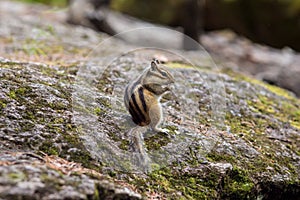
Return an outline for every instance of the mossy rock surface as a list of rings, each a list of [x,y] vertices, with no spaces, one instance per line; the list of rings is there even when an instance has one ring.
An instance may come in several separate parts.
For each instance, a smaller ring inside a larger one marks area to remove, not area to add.
[[[0,40],[8,48],[2,53],[6,57],[0,59],[0,151],[0,184],[9,189],[0,193],[0,198],[37,199],[43,198],[94,199],[140,199],[142,194],[145,198],[188,199],[298,199],[300,191],[300,102],[291,93],[229,70],[221,70],[209,65],[205,56],[195,56],[186,52],[180,53],[188,60],[196,61],[196,66],[174,59],[166,64],[177,79],[174,89],[177,97],[168,94],[162,100],[166,120],[162,126],[170,131],[169,136],[162,134],[152,135],[150,130],[144,134],[145,151],[153,161],[149,171],[136,173],[128,170],[132,163],[120,163],[124,170],[119,170],[118,166],[108,165],[107,158],[102,155],[102,151],[115,152],[132,152],[131,146],[132,142],[127,134],[131,127],[130,118],[122,102],[122,92],[128,82],[141,73],[153,55],[171,56],[158,50],[143,50],[127,53],[132,47],[114,39],[110,45],[96,49],[90,55],[87,49],[95,47],[107,37],[81,28],[70,27],[38,16],[54,27],[55,37],[41,37],[36,47],[53,42],[63,47],[59,57],[50,57],[54,53],[50,47],[47,55],[25,52],[12,40],[30,35],[36,24],[43,28],[44,21],[35,21],[35,25],[20,22],[18,18],[11,18],[15,25],[5,24],[8,29],[17,32],[13,39],[9,33],[3,34],[8,40]],[[71,58],[68,49],[78,49]],[[17,33],[18,26],[23,27],[25,32]],[[115,149],[108,149],[106,143],[113,144]],[[23,189],[26,184],[31,187],[27,190]],[[168,155],[163,159],[157,159],[162,155]],[[96,173],[108,174],[101,177]],[[40,63],[30,61],[36,61],[40,58]]]

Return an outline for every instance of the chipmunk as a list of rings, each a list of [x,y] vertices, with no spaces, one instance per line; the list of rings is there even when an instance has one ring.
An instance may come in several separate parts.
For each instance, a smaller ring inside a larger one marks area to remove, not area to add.
[[[162,107],[160,103],[160,99],[166,92],[170,91],[169,84],[174,83],[174,78],[164,65],[162,65],[158,60],[154,59],[151,62],[150,67],[145,70],[138,78],[129,84],[127,86],[125,90],[124,101],[127,109],[131,115],[134,123],[140,126],[147,126],[149,125],[152,130],[158,132],[163,132],[167,133],[168,131],[159,127],[162,122],[163,118],[162,111]]]

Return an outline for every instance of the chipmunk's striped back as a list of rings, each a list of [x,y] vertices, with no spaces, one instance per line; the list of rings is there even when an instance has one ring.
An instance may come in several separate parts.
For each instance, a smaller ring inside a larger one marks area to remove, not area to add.
[[[149,92],[145,90],[145,88],[138,82],[140,81],[136,81],[126,87],[124,99],[125,104],[131,115],[133,120],[137,125],[144,126],[149,125],[150,121],[150,118],[148,113],[149,109],[146,100],[149,98],[144,96],[147,95],[151,95],[153,94],[148,94]]]
[[[149,110],[152,108],[160,108],[159,97],[164,93],[170,89],[162,86],[166,86],[169,84],[174,82],[173,76],[162,66],[159,66],[159,64],[156,60],[151,62],[151,67],[147,69],[135,80],[127,86],[125,90],[124,101],[125,105],[132,117],[134,123],[141,126],[145,126],[156,120],[153,120],[149,114]],[[160,112],[159,114],[159,118],[162,117]]]

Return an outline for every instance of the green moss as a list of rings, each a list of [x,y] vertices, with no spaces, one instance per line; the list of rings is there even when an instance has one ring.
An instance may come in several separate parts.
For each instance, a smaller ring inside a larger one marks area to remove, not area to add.
[[[193,69],[195,68],[191,65],[181,63],[173,62],[169,62],[171,63],[168,63],[165,65],[171,68],[180,69]]]
[[[273,85],[267,84],[263,82],[260,81],[258,84],[259,84],[275,94],[279,95],[291,100],[294,99],[296,98],[289,92],[288,91]]]
[[[61,124],[65,122],[66,121],[62,118],[55,118],[53,122],[55,124]]]
[[[85,167],[99,170],[99,167],[91,157],[89,153],[85,150],[83,145],[78,135],[76,134],[72,134],[72,131],[73,133],[75,128],[72,124],[68,124],[65,120],[61,123],[64,124],[65,129],[58,127],[60,126],[48,124],[49,130],[52,134],[61,135],[61,139],[69,145],[65,146],[64,144],[63,148],[60,148],[56,146],[54,146],[54,142],[51,139],[52,135],[49,135],[49,138],[48,138],[40,145],[39,150],[49,155],[57,155],[64,158],[66,157],[70,160],[80,163]],[[73,152],[68,152],[69,148],[76,148],[77,150]],[[58,117],[59,121],[64,120],[60,118],[59,118]]]
[[[16,94],[14,90],[10,90],[9,94],[7,95],[12,99],[16,99]]]
[[[144,192],[148,191],[149,192],[154,191],[157,193],[161,193],[168,194],[167,196],[171,199],[213,199],[217,197],[217,192],[214,188],[206,187],[203,183],[205,182],[195,175],[188,175],[181,174],[175,171],[173,171],[169,168],[162,168],[164,169],[157,170],[150,173],[148,178],[144,178],[134,177],[133,182],[136,186],[138,184],[140,189],[144,190]]]
[[[67,0],[18,0],[18,1],[30,3],[41,3],[53,6],[57,6],[62,7],[67,6]]]
[[[130,143],[130,141],[126,140],[122,140],[119,146],[118,147],[123,150],[128,150]]]
[[[99,189],[98,191],[97,187],[95,183],[94,190],[93,200],[100,200]]]
[[[51,102],[47,105],[49,105],[49,107],[55,110],[66,110],[67,109],[65,104],[61,102]]]
[[[71,119],[67,117],[65,118],[59,116],[66,116],[65,114],[61,115],[59,114],[72,109],[71,100],[71,89],[63,88],[60,83],[65,81],[69,84],[72,80],[68,78],[68,71],[66,67],[61,67],[62,70],[54,69],[50,67],[41,66],[32,64],[30,67],[34,73],[29,75],[31,76],[55,78],[58,82],[47,81],[43,81],[43,79],[36,79],[24,80],[28,74],[24,74],[24,77],[19,77],[18,74],[10,75],[4,78],[11,82],[12,87],[6,95],[10,98],[7,101],[0,101],[0,110],[8,105],[12,100],[16,100],[20,105],[24,105],[26,109],[21,112],[22,118],[25,120],[18,123],[18,132],[32,131],[36,124],[40,124],[44,129],[40,140],[24,140],[23,146],[38,151],[36,153],[43,152],[49,155],[56,155],[69,160],[80,163],[85,167],[98,170],[99,171],[100,167],[85,148],[80,138],[80,129],[72,124]],[[57,101],[49,102],[34,91],[33,92],[30,83],[37,83],[50,86],[60,92],[53,94],[70,102],[69,103]],[[7,70],[22,70],[27,67],[27,64],[10,62],[6,63],[0,63],[1,68],[7,68]],[[71,148],[74,151],[70,151]]]
[[[102,112],[103,114],[103,110],[99,107],[97,107],[94,109],[94,113],[97,115],[101,115]]]
[[[16,90],[16,94],[22,96],[24,96],[27,91],[28,93],[28,88],[21,88],[23,87],[19,88]]]
[[[176,135],[178,130],[179,129],[175,126],[169,126],[171,125],[167,126],[166,127],[167,131],[168,130],[169,135]]]
[[[235,167],[225,175],[217,174],[213,169],[208,171],[207,169],[198,174],[190,173],[183,173],[180,171],[172,170],[169,168],[165,168],[151,172],[147,178],[134,177],[133,182],[135,185],[139,185],[139,189],[146,191],[155,191],[155,192],[167,194],[167,196],[176,199],[219,199],[221,194],[221,199],[251,199],[255,198],[254,188],[254,184],[249,175],[248,171],[242,169],[237,167]],[[219,157],[218,160],[222,160]]]
[[[21,129],[17,131],[20,132],[32,131],[32,130],[35,126],[36,125],[32,122],[28,121],[23,121],[19,122],[19,124],[21,128]]]
[[[156,134],[155,134],[150,137],[145,138],[145,145],[147,149],[152,151],[153,150],[158,150],[162,147],[166,145],[170,142],[170,137],[167,135],[163,133],[158,133]],[[163,134],[163,138],[162,136]]]
[[[225,177],[223,181],[224,187],[222,193],[221,199],[253,199],[255,198],[255,194],[251,191],[255,189],[254,184],[250,179],[247,171],[241,169],[236,167],[235,166],[231,172],[226,176]]]
[[[252,78],[245,76],[241,76],[242,79],[248,82],[261,86],[278,95],[284,97],[288,99],[292,99],[295,97],[291,95],[291,93],[283,89],[276,86],[271,85],[263,82],[254,78]]]
[[[286,121],[290,123],[291,125],[300,130],[300,103],[298,104],[293,104],[286,102],[282,102],[280,109],[280,112],[278,114],[278,118],[280,118],[284,121]],[[286,113],[288,115],[283,115]]]
[[[61,44],[58,43],[54,43],[47,40],[41,39],[39,38],[43,38],[56,37],[55,30],[52,26],[46,26],[38,29],[36,34],[36,38],[35,39],[29,38],[27,38],[19,43],[21,47],[15,50],[15,54],[17,51],[21,51],[25,53],[27,55],[36,58],[41,59],[45,62],[58,64],[67,64],[64,61],[53,58],[54,57],[50,55],[63,55],[67,53],[69,53],[77,56],[80,57],[86,56],[89,51],[89,49],[83,48],[79,48],[72,46],[65,47]],[[47,61],[44,60],[46,59]]]
[[[20,102],[22,102],[26,96],[30,93],[31,89],[29,87],[25,86],[21,87],[20,87],[16,89],[11,89],[8,94],[8,96],[12,99],[14,99]]]
[[[110,103],[109,99],[105,98],[100,98],[96,100],[97,102],[98,103],[106,108],[112,108],[111,101]]]
[[[230,113],[226,113],[225,118],[225,123],[230,126],[230,130],[232,133],[241,134],[247,134],[245,135],[250,137],[248,137],[251,141],[251,134],[255,133],[256,134],[261,134],[265,132],[266,128],[272,124],[272,122],[270,122],[266,119],[262,118],[254,117],[250,115],[248,116],[237,116]]]
[[[64,140],[73,148],[77,148],[78,149],[76,152],[72,152],[71,154],[67,151],[70,149],[63,149],[61,156],[68,155],[69,155],[71,160],[76,161],[74,162],[82,163],[83,166],[91,169],[100,170],[100,166],[96,163],[89,153],[85,148],[80,138],[79,137],[78,129],[76,129],[76,127],[71,124],[66,124],[67,130],[69,130],[62,135]]]
[[[191,64],[182,63],[176,62],[170,62],[166,63],[166,65],[167,66],[174,69],[193,69],[204,71],[211,72],[211,67],[201,66],[194,66]],[[209,63],[212,61],[206,61]],[[210,66],[209,64],[206,66]]]
[[[35,55],[39,56],[43,55],[45,56],[46,54],[44,49],[46,48],[45,43],[41,41],[39,41],[35,39],[34,39],[29,38],[25,40],[22,46],[23,51],[27,54],[30,55]]]
[[[237,81],[246,81],[264,88],[281,97],[286,99],[280,99],[272,97],[272,95],[267,95],[257,94],[257,98],[248,99],[247,102],[249,106],[253,112],[265,114],[265,115],[274,116],[274,118],[282,122],[291,124],[294,128],[300,129],[300,101],[294,97],[291,93],[283,89],[246,76],[240,74],[227,69],[222,71],[231,76]],[[227,114],[227,122],[231,127],[234,132],[249,132],[253,127],[255,131],[263,132],[266,127],[264,124],[267,124],[272,127],[273,125],[275,129],[279,125],[273,124],[270,120],[262,119],[256,119],[250,116],[243,116],[240,120],[234,116]],[[246,123],[242,123],[244,118],[245,118]],[[259,126],[259,128],[254,128],[254,125]],[[252,121],[255,123],[251,125]]]
[[[221,154],[216,152],[210,151],[212,152],[209,152],[206,156],[207,159],[212,162],[219,162],[221,161],[232,162],[236,160],[236,158],[232,156],[228,155]]]
[[[5,102],[1,100],[0,101],[0,111],[1,111],[5,108],[6,108],[7,105],[6,102]]]
[[[22,172],[10,172],[12,173],[8,173],[7,176],[8,177],[10,181],[17,182],[24,181],[26,179],[26,175]]]
[[[8,69],[12,68],[19,69],[23,68],[22,64],[18,63],[19,62],[10,61],[9,62],[5,62],[5,63],[0,62],[0,67],[3,68],[8,68]],[[9,80],[9,77],[8,78]]]
[[[271,97],[266,96],[262,95],[257,95],[258,98],[253,100],[248,100],[248,105],[252,108],[254,112],[262,113],[273,117],[282,122],[291,124],[293,126],[298,129],[300,129],[300,104],[297,99],[293,99],[293,101],[279,101]]]
[[[41,146],[40,145],[39,150],[45,153],[45,154],[52,155],[59,155],[59,149],[56,147],[54,147],[52,142],[50,141],[47,141],[43,142]]]
[[[273,85],[268,84],[254,78],[251,78],[247,76],[241,74],[237,72],[235,72],[230,69],[223,69],[222,72],[229,75],[235,79],[235,80],[240,81],[246,81],[255,85],[258,85],[267,89],[275,94],[276,94],[279,96],[281,96],[291,100],[295,99],[295,97],[289,92],[288,91]]]
[[[27,119],[32,120],[30,121],[35,121],[36,119],[36,117],[33,112],[34,111],[28,110],[25,112],[25,114],[24,118]]]
[[[168,126],[164,127],[168,130],[168,133],[159,132],[154,134],[151,132],[146,133],[146,135],[148,134],[151,136],[147,137],[146,136],[145,142],[146,148],[149,150],[158,150],[163,146],[167,145],[171,140],[172,137],[176,137],[177,132],[178,128],[175,126]]]

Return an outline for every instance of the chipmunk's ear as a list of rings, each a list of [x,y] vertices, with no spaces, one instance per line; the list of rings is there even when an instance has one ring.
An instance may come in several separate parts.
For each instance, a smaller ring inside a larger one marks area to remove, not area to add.
[[[155,59],[154,58],[151,62],[151,70],[157,70],[157,67],[159,63],[159,61]]]

